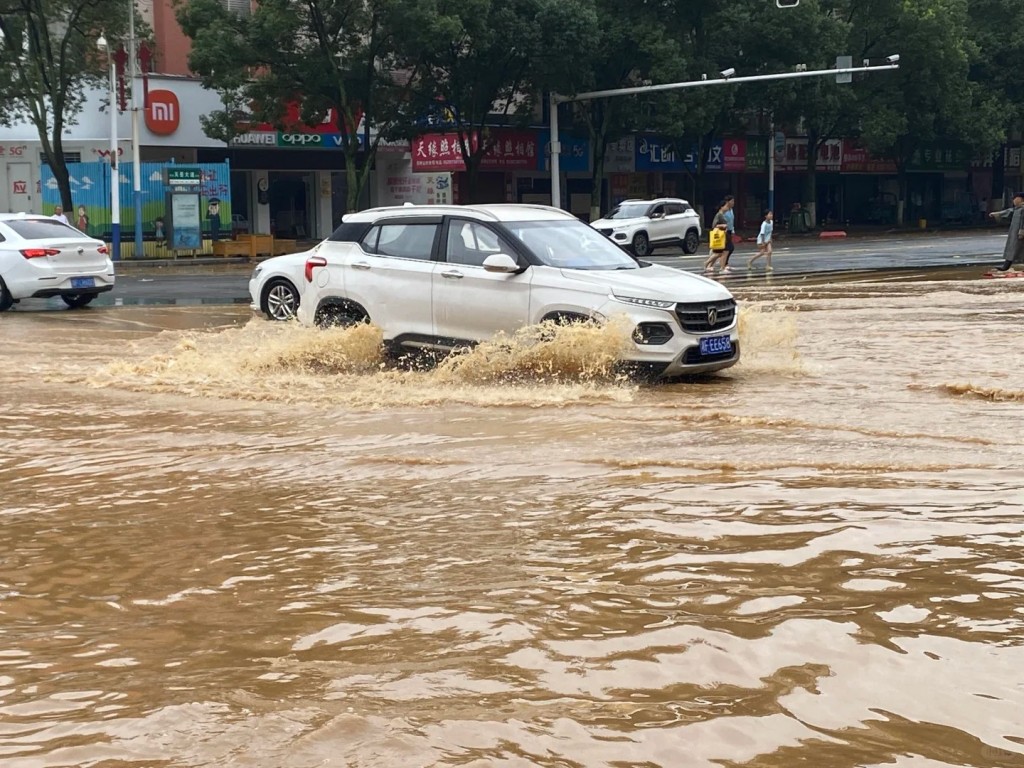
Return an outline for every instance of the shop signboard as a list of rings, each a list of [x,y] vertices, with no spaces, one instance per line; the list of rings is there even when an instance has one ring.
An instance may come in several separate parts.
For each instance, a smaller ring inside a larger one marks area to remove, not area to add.
[[[635,169],[636,156],[635,140],[634,136],[627,136],[606,145],[604,161],[604,167],[605,173],[632,173]]]
[[[776,157],[776,171],[806,171],[808,158],[808,139],[804,137],[786,137],[782,157]],[[830,171],[837,172],[841,170],[843,158],[843,139],[828,139],[819,147],[815,166],[818,171]]]
[[[746,151],[745,166],[747,171],[754,172],[762,172],[767,170],[768,160],[768,138],[748,138],[746,141]]]
[[[847,139],[843,141],[841,168],[842,173],[859,173],[889,175],[896,173],[896,165],[891,159],[875,157],[869,153],[867,149],[859,144],[856,140]]]
[[[453,203],[451,172],[414,173],[411,158],[398,158],[378,163],[377,176],[377,205],[401,205],[408,202],[417,205],[444,205]]]
[[[559,160],[561,173],[587,173],[591,171],[590,164],[590,143],[588,138],[574,137],[564,133],[560,133],[561,150]],[[543,130],[538,135],[537,141],[542,150],[538,155],[538,170],[545,171],[550,171],[550,130]]]
[[[726,172],[741,172],[745,170],[747,166],[746,160],[747,152],[747,141],[743,138],[727,138],[722,143],[722,169]]]
[[[945,171],[966,171],[969,163],[970,156],[965,146],[949,142],[940,141],[927,143],[917,148],[909,160],[907,166],[908,171],[940,172]]]
[[[696,171],[697,165],[697,155],[693,149],[683,152],[678,151],[669,140],[651,136],[641,136],[636,139],[636,146],[635,169],[641,172],[675,172]]]
[[[536,170],[538,161],[538,144],[536,131],[526,131],[498,130],[489,138],[490,148],[481,159],[479,170]],[[466,170],[458,134],[424,134],[413,139],[411,143],[412,166],[414,172],[441,171],[457,172]],[[469,137],[471,148],[478,146],[478,137],[474,134]]]

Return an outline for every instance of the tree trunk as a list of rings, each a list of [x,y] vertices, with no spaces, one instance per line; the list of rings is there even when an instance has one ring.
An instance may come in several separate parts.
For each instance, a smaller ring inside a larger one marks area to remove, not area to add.
[[[356,163],[354,154],[346,150],[345,155],[346,189],[346,213],[353,212],[358,209],[358,202],[360,190],[359,177],[359,170]]]
[[[602,192],[607,144],[607,134],[610,117],[610,108],[605,104],[600,111],[601,115],[600,125],[596,128],[590,119],[588,123],[594,164],[592,171],[592,185],[590,211],[590,221],[595,221],[601,217],[602,197]]]

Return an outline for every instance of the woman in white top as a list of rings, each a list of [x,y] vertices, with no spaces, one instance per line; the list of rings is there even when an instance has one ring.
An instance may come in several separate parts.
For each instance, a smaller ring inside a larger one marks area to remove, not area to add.
[[[752,269],[755,261],[760,257],[764,256],[766,260],[766,271],[770,272],[774,270],[771,263],[772,251],[773,217],[772,211],[765,211],[764,218],[756,241],[758,246],[757,253],[751,258],[748,264],[748,269]]]

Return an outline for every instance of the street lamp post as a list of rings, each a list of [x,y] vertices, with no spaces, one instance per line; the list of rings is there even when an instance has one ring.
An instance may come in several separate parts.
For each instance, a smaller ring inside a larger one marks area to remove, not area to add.
[[[552,93],[549,98],[551,145],[551,159],[550,166],[551,176],[552,206],[561,208],[561,202],[558,154],[560,150],[560,143],[558,139],[558,123],[557,106],[561,103],[584,101],[608,97],[634,95],[644,93],[677,90],[688,88],[811,77],[818,77],[899,69],[899,55],[888,56],[885,65],[838,68],[819,70],[807,70],[741,77],[733,77],[735,70],[729,69],[723,71],[721,78],[688,81],[585,92],[570,97]]]
[[[101,34],[97,41],[97,46],[99,50],[106,53],[109,67],[109,92],[110,132],[111,195],[110,199],[111,209],[111,253],[113,261],[120,261],[120,184],[118,163],[117,88],[115,61],[105,36]]]
[[[131,123],[132,145],[134,231],[134,258],[140,258],[143,254],[143,234],[141,180],[140,145],[139,132],[139,103],[137,97],[137,58],[138,54],[135,33],[135,5],[134,0],[130,0],[129,6],[129,96],[131,100]]]

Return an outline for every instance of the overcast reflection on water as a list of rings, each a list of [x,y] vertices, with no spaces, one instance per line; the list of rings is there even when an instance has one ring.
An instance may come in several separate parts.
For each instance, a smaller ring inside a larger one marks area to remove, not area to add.
[[[1021,433],[1024,381],[1019,288],[983,281],[741,288],[744,362],[721,376],[650,387],[618,379],[602,362],[616,342],[611,332],[586,331],[551,350],[506,344],[430,370],[396,369],[379,356],[374,328],[324,333],[254,320],[239,307],[97,307],[85,312],[16,312],[0,317],[6,364],[0,371],[0,515],[0,765],[7,766],[712,766],[1024,766]]]

